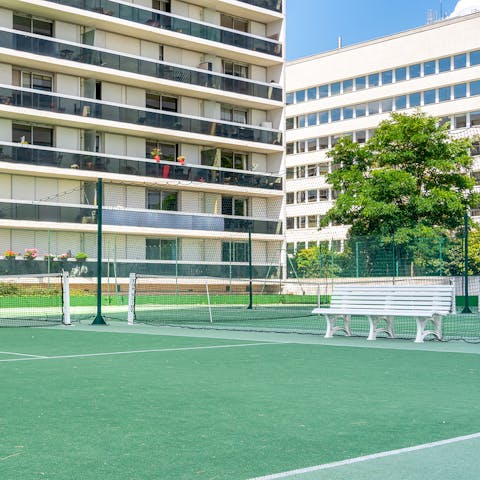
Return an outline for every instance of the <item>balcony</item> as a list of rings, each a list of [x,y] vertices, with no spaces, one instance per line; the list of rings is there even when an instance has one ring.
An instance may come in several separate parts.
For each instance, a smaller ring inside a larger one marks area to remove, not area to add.
[[[253,6],[259,7],[274,11],[280,13],[282,13],[282,0],[238,0],[241,2],[249,4]]]
[[[93,12],[153,27],[220,43],[279,57],[283,56],[281,43],[233,30],[216,26],[167,13],[138,6],[129,5],[108,0],[49,0],[50,2]],[[260,6],[277,3],[266,0],[252,1],[246,2]]]
[[[117,226],[197,231],[233,232],[246,233],[250,227],[252,234],[265,234],[278,235],[282,233],[282,224],[278,221],[263,220],[241,217],[233,217],[205,214],[190,214],[183,212],[170,212],[155,210],[144,210],[107,207],[103,207],[102,212],[103,224]],[[0,220],[35,221],[58,223],[95,224],[97,215],[97,206],[60,205],[43,202],[37,202],[1,201],[0,206]]]
[[[168,113],[156,110],[122,106],[108,102],[99,101],[50,93],[39,93],[35,90],[14,87],[0,86],[0,104],[57,113],[79,117],[85,117],[150,127],[204,135],[272,145],[281,145],[282,137],[280,131],[255,127],[244,124],[239,124],[217,120],[206,120],[196,117],[187,116],[176,113]]]
[[[15,33],[4,29],[0,29],[0,45],[18,51],[86,64],[101,67],[172,81],[209,88],[221,91],[237,93],[282,102],[282,89],[274,84],[269,84],[227,75],[219,74],[200,69],[188,68],[174,64],[128,55],[120,55],[104,49],[67,42],[58,41],[50,38],[36,35]]]
[[[32,145],[23,145],[0,142],[0,162],[8,162],[12,163],[62,168],[72,170],[100,171],[116,174],[122,174],[198,182],[219,185],[235,185],[241,187],[257,188],[270,190],[283,191],[282,177],[266,174],[252,173],[231,169],[186,164],[182,165],[169,161],[161,161],[157,162],[149,159],[137,159],[129,157],[110,156],[88,152],[82,153],[77,153],[46,147],[40,147]]]

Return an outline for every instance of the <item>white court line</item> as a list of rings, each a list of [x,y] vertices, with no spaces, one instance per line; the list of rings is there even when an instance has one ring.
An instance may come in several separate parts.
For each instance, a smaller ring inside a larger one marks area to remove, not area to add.
[[[13,352],[0,351],[0,354],[2,354],[18,356],[30,357],[42,359],[40,358],[48,358],[43,356],[38,355],[34,355],[21,353]]]
[[[85,354],[66,355],[42,357],[40,356],[26,358],[4,359],[0,360],[0,362],[31,361],[34,360],[44,360],[61,359],[78,358],[102,356],[121,355],[143,353],[166,352],[196,350],[230,348],[269,345],[282,345],[285,343],[267,342],[261,343],[235,344],[192,347],[166,348],[162,349],[152,349],[128,351],[108,352]]]
[[[418,451],[456,443],[470,440],[480,438],[480,432],[474,434],[452,438],[440,441],[405,448],[383,452],[345,460],[321,465],[274,474],[253,478],[248,480],[274,480],[289,477],[293,475],[300,475],[345,466],[376,459],[399,455],[406,453]]]

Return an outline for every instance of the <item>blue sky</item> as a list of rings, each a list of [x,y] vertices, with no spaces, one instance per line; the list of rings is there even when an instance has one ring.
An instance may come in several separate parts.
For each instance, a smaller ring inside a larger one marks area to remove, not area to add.
[[[287,30],[287,61],[319,53],[337,48],[337,40],[340,35],[343,40],[343,45],[349,45],[410,29],[426,24],[428,10],[436,11],[439,16],[441,5],[444,13],[452,13],[458,0],[302,0],[286,0]]]

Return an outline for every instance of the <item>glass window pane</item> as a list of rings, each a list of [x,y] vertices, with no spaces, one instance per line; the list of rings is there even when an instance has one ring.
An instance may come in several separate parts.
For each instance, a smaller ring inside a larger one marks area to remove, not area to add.
[[[456,55],[452,58],[454,58],[454,69],[458,69],[465,68],[466,66],[467,59],[467,55],[465,53],[463,54]]]
[[[305,148],[305,141],[302,140],[302,141],[297,142],[297,153],[304,153],[306,151]]]
[[[366,88],[366,77],[359,77],[355,79],[355,87],[357,91],[360,90],[362,90]]]
[[[479,126],[480,124],[480,111],[476,111],[478,112],[471,112],[470,115],[470,125],[473,126]]]
[[[398,110],[405,109],[407,104],[407,99],[406,95],[401,95],[403,96],[396,97],[395,100],[395,109]]]
[[[290,142],[286,144],[286,154],[289,155],[294,153],[294,143],[292,142]]]
[[[331,84],[331,96],[338,95],[341,93],[341,84],[340,82],[336,82],[336,83]]]
[[[380,74],[376,73],[368,76],[368,84],[369,88],[379,86],[379,75]]]
[[[450,71],[451,69],[451,57],[445,57],[438,60],[438,67],[439,73],[441,72]]]
[[[308,114],[308,126],[315,126],[317,123],[317,113],[312,113]]]
[[[438,93],[439,91],[439,102],[449,101],[451,98],[451,87],[441,87],[443,88],[439,88]]]
[[[302,116],[297,117],[297,128],[304,128],[306,125],[306,116],[304,115],[300,115]]]
[[[328,123],[329,119],[329,112],[327,111],[322,111],[324,112],[319,112],[319,123],[322,124]]]
[[[366,139],[366,131],[364,130],[360,131],[357,131],[355,135],[355,138],[356,142],[361,144],[365,143]]]
[[[374,102],[370,102],[368,105],[368,111],[369,115],[379,114],[380,105],[380,102],[376,101]]]
[[[398,82],[406,80],[407,76],[407,71],[406,67],[400,67],[402,68],[397,68],[395,71],[395,78],[396,82]]]
[[[316,139],[311,139],[307,140],[307,149],[310,153],[310,151],[315,151],[316,149],[316,143],[317,145]]]
[[[351,107],[344,107],[343,110],[343,118],[344,120],[348,119],[352,119],[353,117],[353,108]]]
[[[308,202],[316,202],[317,200],[317,190],[308,190],[307,195]]]
[[[478,51],[471,52],[470,55],[470,66],[480,65],[480,50],[476,50]]]
[[[322,85],[318,87],[319,93],[319,98],[323,98],[328,97],[329,93],[329,86],[327,85]]]
[[[31,127],[26,125],[20,124],[15,124],[15,122],[12,126],[12,141],[14,142],[18,142],[25,141],[29,143],[32,143],[31,132]]]
[[[409,78],[412,79],[417,78],[421,76],[421,64],[414,64],[416,65],[411,65],[409,68]]]
[[[480,81],[475,81],[470,83],[470,96],[473,96],[480,95]]]
[[[36,34],[43,35],[51,37],[53,36],[53,24],[50,22],[37,19],[33,19],[32,22],[32,32]]]
[[[436,73],[436,69],[435,60],[430,61],[426,62],[423,64],[424,68],[424,76],[426,76],[431,75]]]
[[[454,97],[456,99],[461,98],[465,98],[466,96],[467,88],[466,90],[467,85],[465,84],[458,84],[453,87]]]
[[[393,71],[391,70],[387,71],[385,71],[381,73],[382,81],[382,85],[384,85],[392,83],[393,79]]]
[[[417,107],[421,105],[421,93],[419,92],[415,92],[417,93],[410,94],[409,97],[409,106],[410,108],[415,107]]]
[[[347,93],[352,91],[353,89],[353,79],[343,80],[343,93]]]
[[[328,137],[323,137],[319,138],[319,149],[324,150],[322,149],[327,149],[329,145]]]
[[[467,118],[465,114],[461,115],[456,115],[454,118],[454,128],[459,129],[457,128],[462,128],[466,127],[467,123]]]
[[[366,115],[366,104],[360,104],[355,106],[355,112],[356,118],[362,117]]]
[[[31,32],[31,19],[28,17],[21,15],[15,15],[14,13],[13,18],[13,29],[27,32]]]
[[[53,129],[51,128],[37,127],[33,127],[32,132],[32,143],[36,145],[47,146],[53,146]]]
[[[296,103],[301,103],[305,101],[305,91],[303,90],[301,90],[296,92]]]
[[[294,177],[295,168],[293,167],[288,167],[286,171],[286,178],[289,179],[293,179]]]
[[[286,94],[286,104],[289,105],[293,104],[294,102],[294,94],[291,92]]]
[[[307,90],[307,94],[308,100],[315,100],[317,97],[317,89],[316,87],[312,87]]]
[[[393,99],[389,98],[390,99],[385,99],[381,101],[382,108],[382,112],[384,113],[387,112],[391,112],[393,109]]]
[[[433,104],[435,103],[436,99],[436,92],[433,88],[433,90],[429,90],[424,92],[424,105]]]
[[[286,121],[286,128],[287,130],[292,129],[294,129],[294,118],[287,118]]]
[[[341,109],[339,108],[335,109],[332,109],[331,112],[331,121],[333,122],[341,120]]]

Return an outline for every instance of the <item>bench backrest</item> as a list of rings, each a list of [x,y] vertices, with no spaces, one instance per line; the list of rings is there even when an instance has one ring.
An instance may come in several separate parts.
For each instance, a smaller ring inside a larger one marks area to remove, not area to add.
[[[333,288],[330,307],[370,311],[377,310],[403,312],[431,312],[444,315],[452,312],[455,304],[454,285],[391,286],[362,286],[334,285]]]

